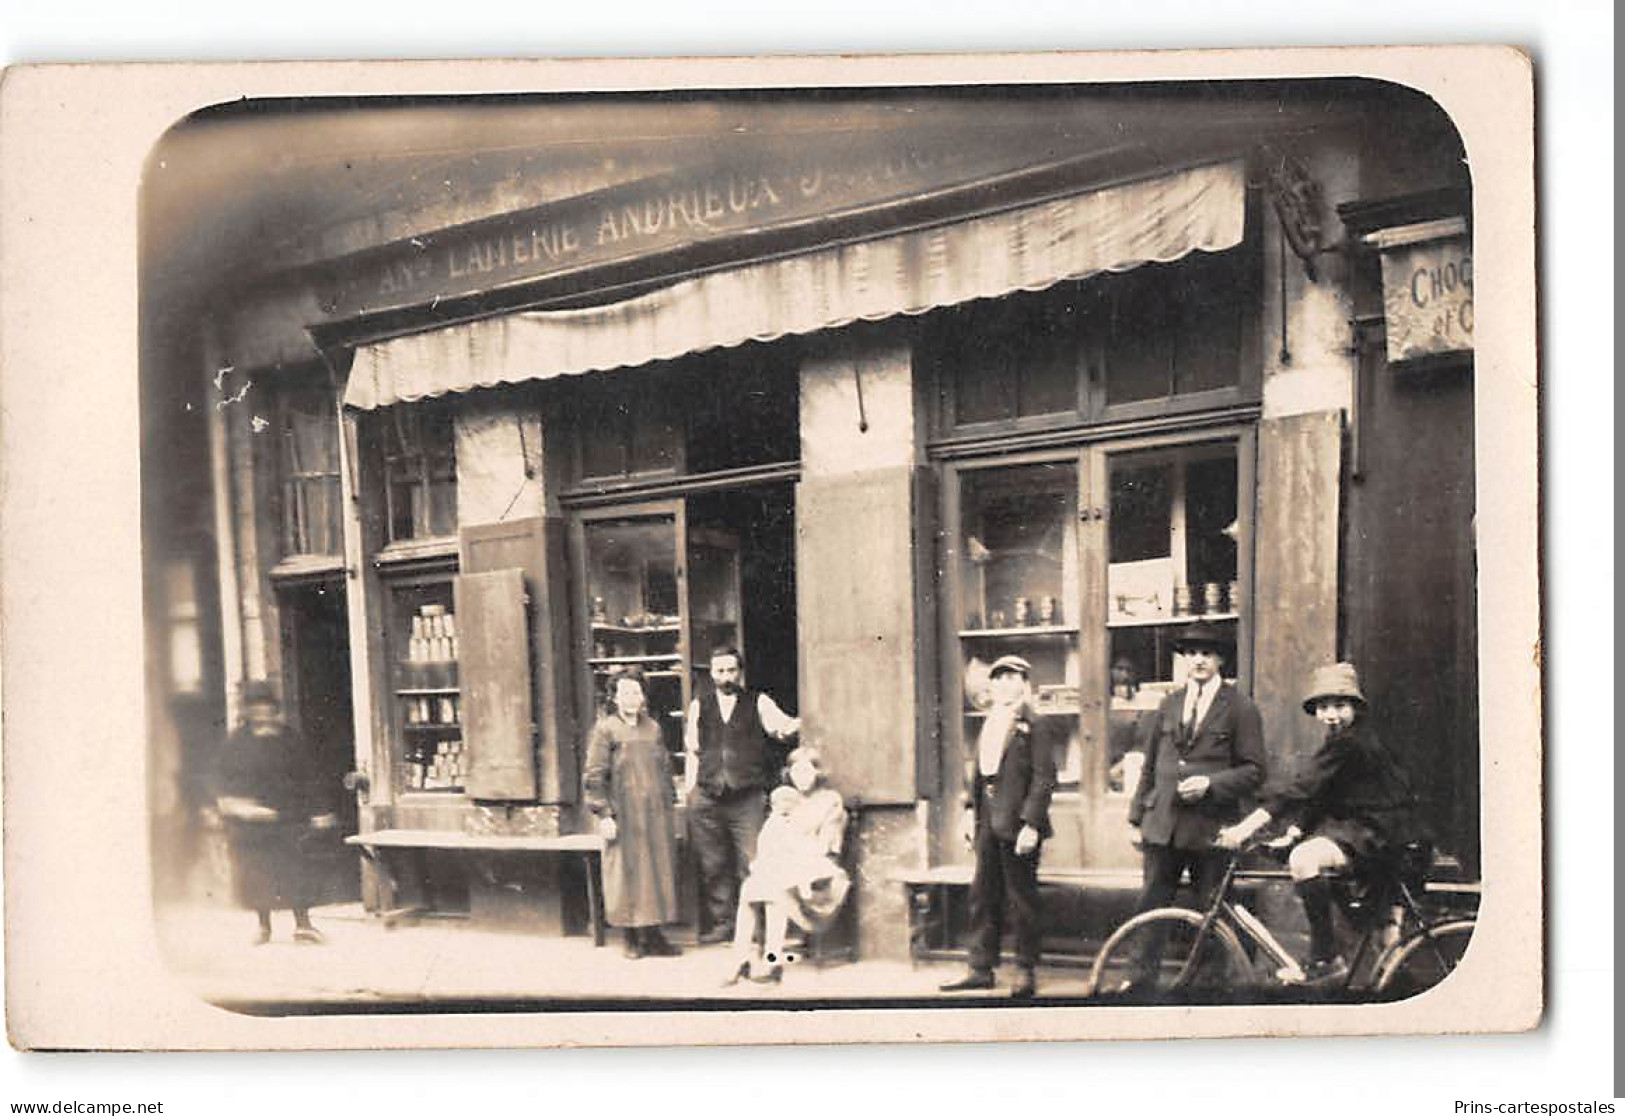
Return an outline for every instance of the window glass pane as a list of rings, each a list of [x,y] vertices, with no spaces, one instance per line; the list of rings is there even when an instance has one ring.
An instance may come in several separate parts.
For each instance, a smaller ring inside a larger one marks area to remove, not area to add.
[[[1076,411],[1078,406],[1079,356],[1078,318],[1074,299],[1047,294],[1020,323],[1020,333],[1012,341],[1019,366],[1019,412],[1023,418]]]
[[[1175,360],[1175,391],[1205,391],[1234,386],[1241,378],[1241,303],[1237,296],[1239,276],[1235,267],[1222,260],[1205,260],[1199,264],[1192,281],[1185,285],[1185,319]]]
[[[337,499],[339,473],[338,458],[339,423],[332,394],[322,389],[288,391],[281,399],[282,504],[285,554],[336,554],[342,551],[340,515],[341,506]]]
[[[1114,281],[1106,367],[1108,405],[1167,397],[1172,392],[1172,366],[1177,315],[1168,299],[1166,288],[1154,282],[1162,270],[1148,267]]]
[[[1109,561],[1114,562],[1139,561],[1167,556],[1169,551],[1170,505],[1170,468],[1164,464],[1150,464],[1138,467],[1126,465],[1113,470],[1112,498],[1109,537]]]
[[[583,391],[578,414],[581,468],[584,477],[615,477],[626,473],[626,435],[627,419],[619,401],[587,386]]]
[[[430,404],[392,406],[383,419],[387,517],[391,540],[455,535],[457,523],[455,446],[452,416],[446,407]]]
[[[304,508],[305,538],[308,554],[340,554],[343,549],[341,528],[339,519],[342,505],[339,499],[339,483],[336,477],[311,481],[301,486],[301,495]]]
[[[955,404],[952,420],[957,426],[1077,412],[1080,370],[1079,285],[1068,283],[1049,291],[980,302],[931,317],[922,350],[953,386]]]
[[[453,589],[449,579],[425,584],[393,585],[388,587],[387,643],[391,665],[395,720],[398,742],[394,775],[396,789],[411,792],[462,792],[469,759],[463,736],[458,664],[459,639]]]
[[[1183,663],[1174,650],[1174,640],[1182,627],[1200,615],[1234,640],[1239,627],[1237,575],[1238,505],[1236,443],[1224,442],[1115,454],[1109,458],[1111,502],[1108,550],[1109,707],[1106,791],[1116,794],[1131,792],[1143,758],[1137,751],[1137,733],[1144,719],[1153,714],[1161,699],[1183,683]],[[1225,655],[1224,675],[1235,677],[1234,653]]]
[[[1016,417],[1016,397],[1015,385],[1008,369],[999,364],[999,354],[987,352],[984,346],[980,360],[968,360],[956,367],[956,420],[959,425],[1009,420]]]
[[[974,749],[992,696],[985,674],[1002,655],[1017,654],[1031,663],[1035,715],[1058,719],[1056,765],[1061,786],[1076,786],[1084,760],[1078,724],[1080,678],[1076,620],[1072,613],[1079,600],[1077,474],[1071,462],[972,471],[962,475],[958,618],[967,704],[963,734]]]
[[[675,753],[681,752],[681,692],[683,668],[675,520],[668,516],[588,522],[584,525],[587,593],[591,638],[589,661],[595,702],[607,702],[607,686],[616,672],[635,667],[644,674],[650,715],[662,726],[667,747]]]
[[[633,394],[631,442],[627,456],[632,474],[673,470],[677,463],[677,450],[681,428],[680,417],[658,392],[647,389],[653,385],[645,385],[645,390]]]
[[[697,473],[794,460],[800,457],[799,382],[795,350],[789,343],[776,345],[749,344],[737,350],[709,354],[686,363],[676,375],[675,395],[683,400],[687,427],[685,433],[687,441],[687,471]],[[670,406],[660,408],[664,414],[676,413]]]

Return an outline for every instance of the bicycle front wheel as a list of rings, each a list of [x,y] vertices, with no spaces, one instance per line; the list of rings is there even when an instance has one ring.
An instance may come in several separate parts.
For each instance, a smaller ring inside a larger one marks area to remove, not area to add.
[[[1171,907],[1142,912],[1124,923],[1105,942],[1092,965],[1089,987],[1091,995],[1144,997],[1151,996],[1207,997],[1228,994],[1249,971],[1249,964],[1238,938],[1228,925],[1217,921],[1202,933],[1203,915],[1191,910]]]
[[[1408,937],[1391,948],[1378,962],[1374,990],[1385,998],[1401,999],[1416,995],[1442,982],[1458,966],[1468,947],[1475,925],[1472,920],[1465,919],[1441,923]]]

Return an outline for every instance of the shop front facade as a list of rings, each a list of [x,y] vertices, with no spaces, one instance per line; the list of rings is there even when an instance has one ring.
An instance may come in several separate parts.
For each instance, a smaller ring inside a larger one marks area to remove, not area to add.
[[[228,721],[245,681],[273,681],[343,797],[358,844],[411,866],[350,866],[371,909],[429,908],[571,934],[587,930],[590,858],[493,855],[491,839],[588,835],[581,785],[585,739],[615,670],[639,667],[679,774],[684,717],[719,646],[741,651],[748,683],[796,714],[854,812],[855,942],[863,956],[907,955],[910,874],[965,865],[955,817],[989,663],[1012,652],[1032,662],[1036,712],[1063,724],[1048,869],[1120,897],[1138,880],[1126,814],[1137,771],[1136,724],[1182,680],[1172,640],[1198,616],[1233,639],[1225,672],[1261,706],[1272,763],[1284,772],[1315,743],[1298,691],[1310,666],[1350,654],[1397,699],[1418,672],[1431,669],[1439,693],[1400,704],[1445,848],[1474,863],[1478,815],[1454,806],[1477,777],[1471,609],[1471,353],[1414,374],[1380,346],[1385,322],[1372,303],[1382,230],[1469,217],[1454,132],[1430,104],[1389,88],[1353,89],[1332,108],[1313,90],[1248,87],[1234,98],[1196,101],[1171,88],[1051,95],[852,97],[834,105],[728,101],[626,110],[627,136],[654,118],[688,121],[647,150],[610,132],[580,165],[548,166],[474,197],[407,192],[395,209],[332,228],[221,297],[195,376],[218,401],[249,385],[248,404],[211,407],[210,461],[220,708]],[[1430,571],[1431,596],[1408,593],[1383,556],[1408,514],[1437,526],[1409,554]],[[1404,481],[1410,438],[1443,415],[1450,423],[1432,466],[1450,501]],[[702,918],[685,864],[685,918]]]

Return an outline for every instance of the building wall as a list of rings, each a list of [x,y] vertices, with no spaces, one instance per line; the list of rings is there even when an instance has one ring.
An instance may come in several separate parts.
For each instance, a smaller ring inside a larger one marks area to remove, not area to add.
[[[907,917],[902,888],[890,878],[895,867],[918,863],[925,840],[914,803],[923,795],[916,778],[917,748],[934,713],[915,702],[920,673],[935,668],[916,653],[920,633],[934,622],[921,608],[915,555],[917,428],[912,360],[906,336],[894,328],[861,327],[822,337],[810,348],[801,370],[802,475],[797,497],[797,569],[801,715],[804,739],[823,748],[834,785],[863,812],[854,859],[863,954],[900,958],[907,955]]]

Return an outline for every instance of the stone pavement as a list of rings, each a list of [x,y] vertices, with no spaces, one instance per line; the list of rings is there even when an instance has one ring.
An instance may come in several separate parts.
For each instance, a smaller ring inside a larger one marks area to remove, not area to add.
[[[1003,988],[993,993],[942,995],[936,985],[960,973],[960,965],[886,960],[787,965],[782,985],[723,984],[732,969],[728,946],[689,947],[679,958],[624,959],[617,935],[599,949],[586,937],[552,937],[479,927],[454,919],[418,919],[388,929],[353,903],[316,909],[312,919],[328,940],[322,945],[293,944],[290,914],[277,912],[273,942],[255,947],[253,914],[239,910],[199,905],[163,907],[156,914],[160,944],[177,975],[202,998],[224,1006],[269,1013],[342,1010],[347,1004],[371,1011],[489,1003],[562,1009],[679,1002],[753,1003],[849,1002],[1008,1004],[1009,967],[1000,973]],[[1040,998],[1076,1002],[1084,991],[1086,972],[1076,969],[1047,969],[1040,972]]]

